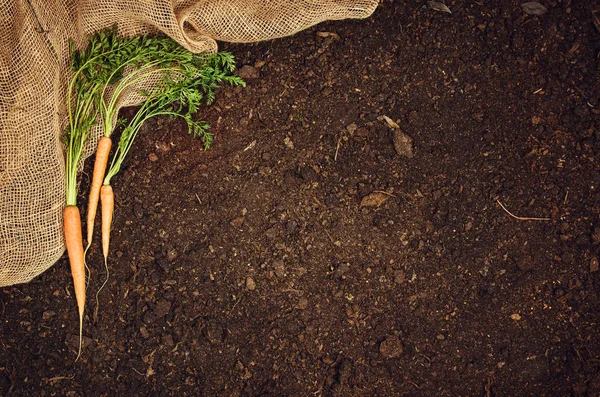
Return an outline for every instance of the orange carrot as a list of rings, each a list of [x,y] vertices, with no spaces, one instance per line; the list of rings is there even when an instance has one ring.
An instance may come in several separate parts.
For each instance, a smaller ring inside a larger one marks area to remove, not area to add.
[[[102,246],[104,258],[106,263],[109,250],[110,236],[112,222],[114,209],[114,194],[111,185],[103,185],[101,189],[102,215]]]
[[[97,317],[99,305],[99,294],[109,280],[109,269],[107,263],[107,259],[109,251],[110,235],[114,209],[114,194],[111,185],[102,185],[100,192],[102,223],[102,247],[106,272],[106,278],[104,282],[98,290],[96,294],[96,307],[94,313],[94,317]]]
[[[86,293],[85,272],[81,222],[79,209],[75,206],[66,206],[63,213],[65,241],[70,263],[71,270],[74,286],[74,290],[79,313],[80,329],[80,340],[78,358],[81,353],[83,316],[85,307]]]
[[[112,142],[109,136],[103,136],[98,142],[90,191],[88,202],[87,219],[87,244],[86,251],[90,246],[93,238],[94,224],[100,193],[109,158],[109,154],[112,146]]]

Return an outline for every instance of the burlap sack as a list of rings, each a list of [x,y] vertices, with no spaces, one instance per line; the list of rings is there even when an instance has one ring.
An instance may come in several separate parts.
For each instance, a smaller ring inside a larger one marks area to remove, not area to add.
[[[350,18],[364,18],[370,15],[378,4],[377,0],[119,0],[0,0],[0,286],[27,282],[54,264],[64,252],[62,229],[62,211],[65,201],[64,148],[60,141],[66,122],[66,87],[69,76],[69,38],[81,48],[85,46],[87,35],[116,24],[122,34],[165,33],[193,52],[217,50],[216,40],[235,42],[251,42],[286,36],[323,21]],[[90,153],[100,135],[99,129],[94,129],[86,155]],[[121,106],[133,104],[137,99],[129,97],[123,100]]]

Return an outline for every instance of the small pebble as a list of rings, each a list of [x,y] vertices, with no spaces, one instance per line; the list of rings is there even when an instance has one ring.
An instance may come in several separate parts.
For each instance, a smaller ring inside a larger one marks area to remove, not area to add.
[[[158,160],[158,156],[154,153],[150,153],[148,156],[149,160],[153,162],[156,162]]]
[[[239,217],[237,217],[230,221],[230,225],[236,228],[240,228],[244,222],[245,221],[245,217],[241,216]]]
[[[273,264],[274,270],[277,277],[282,278],[285,276],[285,267],[283,262],[278,260],[275,260]]]
[[[303,310],[307,309],[309,303],[307,298],[303,297],[301,297],[298,302],[297,307],[298,309]]]
[[[246,65],[241,67],[238,71],[238,76],[242,78],[243,79],[253,79],[258,78],[260,77],[260,73],[255,67],[248,65]]]
[[[304,267],[297,267],[294,272],[297,277],[300,277],[307,273],[307,269]]]
[[[266,237],[271,238],[271,239],[276,237],[277,236],[277,232],[276,228],[273,227],[269,229],[265,232]]]
[[[516,321],[522,320],[520,319],[522,318],[520,314],[516,313],[511,315],[511,319],[515,320]]]
[[[172,249],[167,252],[167,260],[169,261],[173,261],[176,257],[177,259],[178,254],[177,250],[173,249]]]
[[[396,284],[403,284],[406,280],[406,275],[404,271],[400,270],[396,270],[395,272],[394,270],[394,280]]]
[[[403,353],[403,349],[401,341],[397,335],[391,335],[386,337],[386,339],[382,342],[381,342],[379,350],[381,355],[385,358],[389,359],[399,357]]]
[[[350,135],[353,135],[354,133],[357,129],[358,128],[356,124],[355,123],[349,124],[351,125],[346,126],[346,129]]]
[[[150,334],[146,327],[141,327],[139,331],[143,338],[146,339],[150,336]]]
[[[360,205],[360,207],[378,207],[380,206],[390,198],[390,196],[386,194],[379,192],[374,192],[362,198]]]
[[[590,272],[597,272],[599,269],[599,261],[597,257],[595,256],[594,255],[591,259],[590,264]]]
[[[414,154],[412,143],[412,139],[407,135],[396,129],[393,132],[393,141],[394,147],[398,155],[402,157],[413,158]]]
[[[292,149],[294,149],[294,144],[292,140],[288,137],[286,137],[285,139],[284,137],[284,142],[287,148]]]
[[[157,151],[165,153],[170,151],[171,147],[170,146],[167,142],[162,141],[157,143],[156,144]]]
[[[256,284],[252,277],[247,277],[246,282],[246,288],[251,291],[255,290],[256,288]]]

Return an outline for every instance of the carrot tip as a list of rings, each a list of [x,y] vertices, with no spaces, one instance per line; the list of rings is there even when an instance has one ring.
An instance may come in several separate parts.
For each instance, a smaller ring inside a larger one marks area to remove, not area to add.
[[[77,362],[81,355],[82,349],[83,335],[82,335],[83,315],[84,314],[80,313],[79,320],[79,345],[77,357],[76,356],[75,362]]]
[[[96,293],[96,305],[94,313],[94,318],[97,322],[97,318],[99,309],[99,295],[103,288],[104,288],[108,281],[110,276],[109,269],[107,263],[107,258],[105,255],[104,259],[104,263],[106,272],[106,279]]]

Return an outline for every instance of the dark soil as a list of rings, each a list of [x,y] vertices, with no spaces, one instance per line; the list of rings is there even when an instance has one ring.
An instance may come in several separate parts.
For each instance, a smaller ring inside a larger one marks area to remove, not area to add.
[[[99,247],[93,245],[83,356],[75,363],[78,320],[66,259],[29,284],[1,289],[0,388],[1,395],[112,396],[116,395],[263,396],[596,396],[600,394],[600,174],[599,31],[593,20],[600,12],[596,1],[541,0],[550,10],[542,16],[526,15],[517,1],[446,1],[453,14],[431,10],[424,2],[385,0],[369,20],[328,22],[291,37],[253,45],[221,45],[235,54],[248,77],[248,88],[219,90],[217,103],[199,114],[213,126],[216,141],[206,153],[177,120],[161,119],[148,124],[126,169],[113,181],[117,199],[108,284],[101,293],[98,316],[94,318],[95,294],[105,275]],[[517,216],[551,219],[514,219],[500,205]]]

